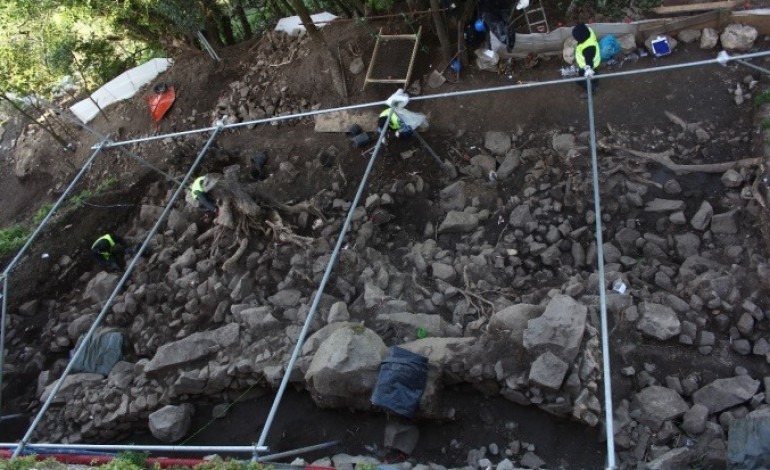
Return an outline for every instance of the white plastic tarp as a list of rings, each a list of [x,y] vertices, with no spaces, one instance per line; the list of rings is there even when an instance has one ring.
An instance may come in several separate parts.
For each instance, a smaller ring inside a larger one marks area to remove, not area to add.
[[[305,27],[298,16],[291,16],[280,19],[275,27],[275,31],[281,31],[291,36],[295,36],[302,32],[306,31]],[[339,17],[327,12],[320,13],[311,15],[311,19],[316,26],[320,28]]]
[[[169,58],[156,58],[123,73],[106,84],[93,93],[90,98],[86,98],[69,108],[82,122],[87,123],[99,113],[99,108],[103,109],[113,103],[132,97],[145,85],[153,80],[172,65],[173,60]]]

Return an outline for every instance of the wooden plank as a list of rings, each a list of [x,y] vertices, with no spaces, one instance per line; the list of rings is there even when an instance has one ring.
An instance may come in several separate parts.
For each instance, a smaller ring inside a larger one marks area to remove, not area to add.
[[[740,4],[739,0],[726,0],[728,1],[706,2],[693,4],[670,6],[664,6],[653,8],[652,11],[657,14],[664,14],[681,13],[720,9],[731,9]]]
[[[706,27],[710,27],[714,28],[718,26],[720,15],[719,9],[690,17],[666,20],[661,24],[652,25],[640,24],[639,33],[644,37],[648,37],[663,34],[672,34],[687,29],[700,29]]]
[[[419,42],[421,33],[421,26],[420,26],[417,34],[415,40],[413,51],[411,56],[407,73],[406,77],[404,81],[404,90],[409,86],[409,81],[411,77],[415,60],[416,54],[419,46]]]
[[[405,79],[369,79],[368,81],[372,83],[401,83],[401,84],[405,82]]]
[[[381,36],[383,40],[388,40],[399,39],[403,40],[406,39],[413,40],[417,39],[417,35],[413,34],[402,34],[398,35],[383,35]]]
[[[731,13],[731,22],[734,22],[754,27],[760,35],[765,35],[770,34],[770,13],[763,13],[748,11],[737,11]]]
[[[382,28],[380,28],[375,45],[372,56],[362,89],[362,92],[365,88],[370,79],[371,74],[374,67],[375,62],[380,43]]]

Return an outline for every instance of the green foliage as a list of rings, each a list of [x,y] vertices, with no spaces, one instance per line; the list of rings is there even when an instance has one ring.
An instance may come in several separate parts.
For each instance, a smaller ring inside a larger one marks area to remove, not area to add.
[[[44,203],[38,210],[34,215],[32,220],[35,225],[39,225],[48,214],[53,207],[53,203]]]
[[[117,185],[118,179],[115,177],[110,177],[102,182],[96,187],[93,189],[85,189],[73,196],[70,201],[73,207],[78,208],[83,207],[88,200],[95,196],[100,194]]]
[[[36,456],[33,455],[29,456],[19,457],[8,460],[0,460],[0,470],[28,470],[32,469],[47,470],[66,470],[67,466],[50,458],[40,461],[36,461]]]
[[[761,126],[762,130],[766,130],[770,129],[770,116],[769,118],[765,118],[761,123]]]
[[[770,103],[770,90],[767,90],[762,93],[756,96],[754,100],[754,104],[756,108],[766,103]]]
[[[374,12],[386,12],[390,10],[395,4],[395,0],[365,0],[366,5],[370,6]]]
[[[219,458],[216,458],[207,462],[200,463],[192,468],[195,470],[273,470],[272,466],[250,461],[244,462],[237,460],[223,460]]]
[[[588,16],[592,16],[598,13],[609,19],[614,19],[621,20],[627,16],[626,8],[633,7],[643,12],[645,12],[662,5],[662,0],[577,0],[573,3],[583,12]],[[570,2],[565,0],[564,2],[560,1],[556,2],[558,11],[565,11]]]
[[[8,255],[23,245],[30,234],[30,229],[20,224],[16,224],[16,225],[0,230],[0,258]],[[6,467],[12,470],[23,470],[13,467]],[[4,469],[4,467],[0,466],[0,470]],[[21,465],[22,461],[18,463]]]
[[[103,470],[146,470],[146,459],[148,454],[144,453],[122,452],[108,463],[98,467]]]

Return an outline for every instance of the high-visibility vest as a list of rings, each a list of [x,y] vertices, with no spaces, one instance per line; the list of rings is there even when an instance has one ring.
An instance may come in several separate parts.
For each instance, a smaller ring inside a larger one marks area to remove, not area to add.
[[[596,36],[594,32],[591,28],[588,28],[590,35],[587,40],[577,45],[575,51],[575,59],[579,69],[583,69],[586,65],[585,58],[583,54],[584,50],[590,47],[595,47],[595,51],[592,68],[597,68],[600,64],[601,61],[599,44]]]
[[[191,186],[191,191],[193,195],[197,197],[198,193],[205,193],[204,186],[203,188],[203,184],[205,177],[206,176],[203,176],[196,178],[193,182]]]
[[[110,247],[110,251],[102,251],[98,253],[106,259],[109,259],[111,254],[111,249],[117,244],[113,239],[110,234],[106,234],[96,240],[92,246],[92,250],[96,249],[96,246],[100,241],[105,240],[109,243]]]
[[[390,116],[390,121],[389,125],[390,129],[394,130],[398,130],[402,127],[400,121],[395,111],[394,110]],[[379,117],[387,117],[390,113],[390,108],[389,108],[380,113]]]

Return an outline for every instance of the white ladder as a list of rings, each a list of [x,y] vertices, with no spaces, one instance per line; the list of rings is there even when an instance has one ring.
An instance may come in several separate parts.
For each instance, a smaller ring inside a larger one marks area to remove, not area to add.
[[[540,0],[537,0],[531,4],[524,10],[524,14],[528,27],[530,33],[549,33],[550,29],[548,23],[544,9]]]

